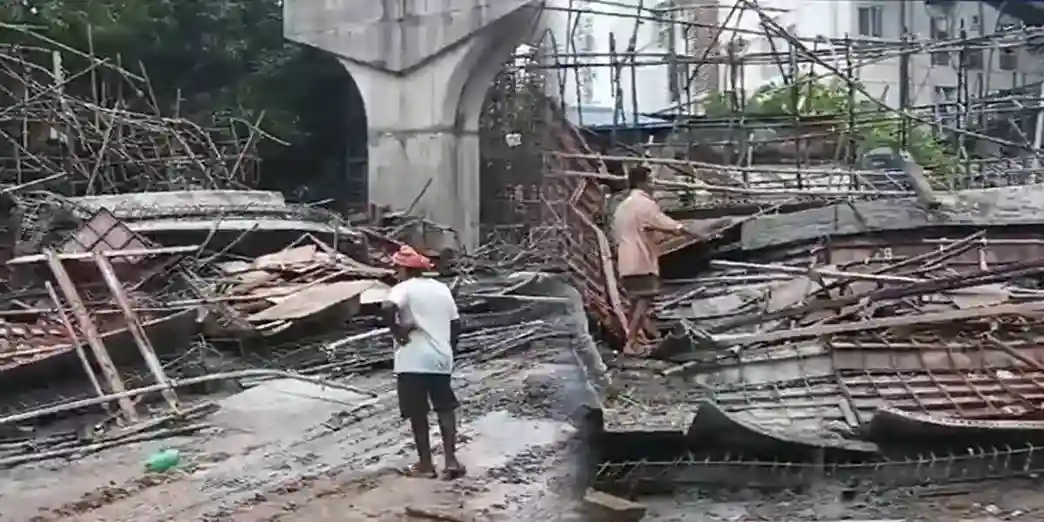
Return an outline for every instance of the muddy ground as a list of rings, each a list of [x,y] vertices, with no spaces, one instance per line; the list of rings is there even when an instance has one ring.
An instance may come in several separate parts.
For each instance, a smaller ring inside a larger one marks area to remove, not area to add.
[[[589,397],[570,350],[549,342],[510,357],[462,368],[454,380],[462,400],[461,454],[469,468],[469,477],[452,483],[402,477],[395,471],[413,460],[412,445],[406,426],[398,419],[391,375],[387,371],[351,379],[351,385],[379,393],[375,405],[347,414],[368,397],[288,380],[271,381],[221,400],[221,409],[209,418],[214,427],[197,436],[125,446],[70,461],[50,461],[0,472],[0,521],[104,521],[108,522],[209,521],[299,521],[380,522],[425,520],[416,514],[439,515],[462,521],[582,521],[578,499],[581,492],[581,442],[568,417]],[[872,491],[829,482],[803,491],[762,491],[695,486],[680,487],[672,494],[639,498],[649,509],[647,522],[732,521],[955,521],[1044,520],[1044,496],[1039,479],[1028,479]],[[624,429],[642,422],[681,423],[700,394],[680,382],[653,378],[649,369],[617,370],[616,381],[623,393],[606,404],[609,429]],[[170,447],[179,449],[185,457],[177,470],[161,474],[146,474],[142,463],[151,452]]]
[[[347,415],[365,396],[290,380],[270,381],[221,401],[221,409],[209,418],[215,427],[200,435],[120,447],[71,461],[50,461],[4,471],[0,476],[0,520],[13,522],[65,520],[119,522],[128,521],[380,521],[409,520],[406,509],[447,514],[466,520],[569,520],[576,491],[571,459],[576,431],[566,418],[581,382],[568,349],[548,343],[513,357],[474,365],[459,371],[454,380],[463,403],[461,423],[461,457],[469,468],[469,477],[452,483],[402,477],[396,471],[414,459],[408,429],[398,417],[391,374],[387,372],[351,379],[351,385],[379,393],[376,405]],[[160,474],[145,473],[142,462],[150,453],[165,448],[177,448],[185,457],[177,470]]]
[[[968,485],[944,491],[936,488],[857,492],[854,496],[837,485],[827,484],[812,491],[767,493],[753,490],[727,491],[709,491],[694,487],[670,496],[645,497],[641,500],[649,509],[646,520],[658,522],[748,522],[761,521],[784,522],[851,521],[874,522],[960,522],[1038,521],[1044,519],[1044,498],[1039,480],[1009,480],[999,483]]]

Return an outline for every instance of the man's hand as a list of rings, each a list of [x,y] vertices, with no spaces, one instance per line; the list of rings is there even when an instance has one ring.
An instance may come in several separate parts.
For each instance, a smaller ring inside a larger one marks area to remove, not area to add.
[[[393,338],[398,345],[402,346],[409,342],[409,335],[414,328],[414,326],[407,324],[396,324],[391,329]]]
[[[398,307],[392,303],[384,303],[382,307],[382,313],[384,322],[389,329],[395,342],[400,346],[409,341],[409,334],[413,327],[413,325],[405,324],[400,320]]]
[[[710,238],[722,232],[731,226],[734,221],[730,218],[721,218],[710,223],[698,231],[683,229],[682,234],[699,239],[705,239]]]

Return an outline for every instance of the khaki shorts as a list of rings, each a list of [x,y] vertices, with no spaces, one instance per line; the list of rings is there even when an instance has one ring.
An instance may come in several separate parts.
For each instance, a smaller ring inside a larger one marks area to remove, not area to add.
[[[629,296],[636,297],[655,298],[660,294],[660,279],[658,275],[650,274],[644,275],[636,275],[622,276],[621,283],[624,289]]]

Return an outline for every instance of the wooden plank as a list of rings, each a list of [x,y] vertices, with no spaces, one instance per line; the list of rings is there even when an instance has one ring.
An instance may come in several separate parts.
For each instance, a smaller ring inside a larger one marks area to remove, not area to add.
[[[98,331],[91,318],[71,278],[65,269],[59,256],[52,249],[46,249],[43,254],[52,273],[58,285],[68,302],[84,336],[109,386],[109,390],[114,394],[125,394],[126,389],[110,357]],[[130,422],[137,422],[138,418],[133,401],[128,397],[120,397],[118,402],[122,415]]]
[[[134,340],[154,379],[157,384],[169,385],[170,383],[150,341],[119,280],[111,263],[103,252],[94,252],[94,260],[112,294],[127,321],[127,328]],[[161,392],[172,411],[180,411],[179,402],[175,393],[172,388],[168,387]]]
[[[369,280],[360,281],[344,281],[313,286],[299,291],[277,304],[251,316],[247,319],[252,322],[265,321],[290,320],[301,319],[320,312],[334,306],[352,299],[358,299],[361,294],[375,285],[375,281]]]

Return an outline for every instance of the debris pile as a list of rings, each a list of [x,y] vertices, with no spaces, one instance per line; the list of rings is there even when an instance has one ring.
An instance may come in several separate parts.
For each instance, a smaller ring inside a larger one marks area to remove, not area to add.
[[[317,380],[331,386],[342,386],[330,379],[390,366],[394,349],[375,315],[392,282],[387,253],[402,242],[383,227],[357,227],[334,246],[307,232],[274,251],[252,257],[229,252],[234,243],[214,244],[213,235],[201,244],[158,246],[115,216],[121,210],[102,207],[61,242],[9,260],[6,264],[23,284],[19,294],[5,302],[2,358],[5,377],[0,403],[0,428],[11,436],[3,441],[7,465],[94,450],[150,437],[169,436],[204,427],[194,413],[197,394],[209,383],[232,380],[245,387],[273,377]],[[486,273],[456,269],[450,282],[457,295],[465,326],[458,355],[459,365],[495,358],[543,339],[573,335],[572,326],[546,320],[548,310],[562,305],[563,299],[525,293],[541,284],[543,276],[526,272],[504,279],[492,263]],[[56,421],[85,409],[98,414],[69,420],[82,427],[69,430]],[[165,409],[150,402],[159,394],[166,403]]]
[[[607,397],[604,430],[623,441],[630,434],[660,443],[642,449],[627,443],[605,449],[595,486],[624,492],[640,486],[691,483],[794,487],[828,476],[884,484],[911,484],[994,478],[1039,472],[1044,410],[1043,294],[1040,232],[1044,190],[1040,184],[941,193],[923,183],[913,191],[800,190],[802,180],[777,178],[778,187],[764,188],[746,183],[760,167],[716,168],[719,178],[736,170],[737,177],[700,186],[705,195],[696,205],[670,210],[692,229],[706,228],[707,220],[726,219],[727,225],[699,238],[663,239],[660,262],[664,287],[642,333],[657,344],[652,360],[613,362],[616,393]],[[569,195],[560,213],[575,218],[570,241],[602,255],[567,259],[587,304],[619,347],[627,320],[627,299],[612,269],[612,247],[597,226],[596,182],[621,179],[608,170],[612,162],[670,166],[679,161],[645,157],[606,157],[590,150],[576,131],[562,130],[547,155],[553,176]]]
[[[276,252],[258,257],[251,261],[234,260],[218,263],[216,267],[222,277],[214,291],[263,336],[277,335],[291,329],[298,324],[307,324],[318,315],[325,315],[342,318],[354,315],[362,306],[380,303],[390,287],[380,280],[392,274],[391,270],[371,267],[355,260],[310,235],[304,235],[300,241]]]
[[[526,239],[500,239],[464,256],[457,252],[453,230],[400,212],[344,217],[315,205],[288,203],[281,193],[253,190],[253,149],[261,132],[240,122],[239,131],[206,129],[188,120],[142,112],[149,100],[119,97],[86,100],[64,93],[58,73],[42,67],[34,49],[0,48],[0,83],[25,85],[25,90],[0,92],[6,108],[0,120],[0,220],[7,224],[0,236],[0,292],[0,467],[53,458],[71,459],[123,444],[192,433],[207,427],[204,417],[217,407],[207,396],[253,386],[267,379],[298,379],[375,398],[376,392],[342,384],[341,377],[390,368],[394,349],[376,314],[393,280],[388,256],[405,243],[436,259],[438,271],[456,293],[464,324],[457,362],[462,367],[496,358],[549,339],[574,337],[577,325],[551,318],[567,299],[528,294],[547,277],[534,272],[505,275],[521,268],[540,270],[555,265],[554,226],[533,228]],[[123,77],[135,93],[149,93],[146,77],[83,55],[89,66]],[[234,138],[218,144],[218,136]]]

